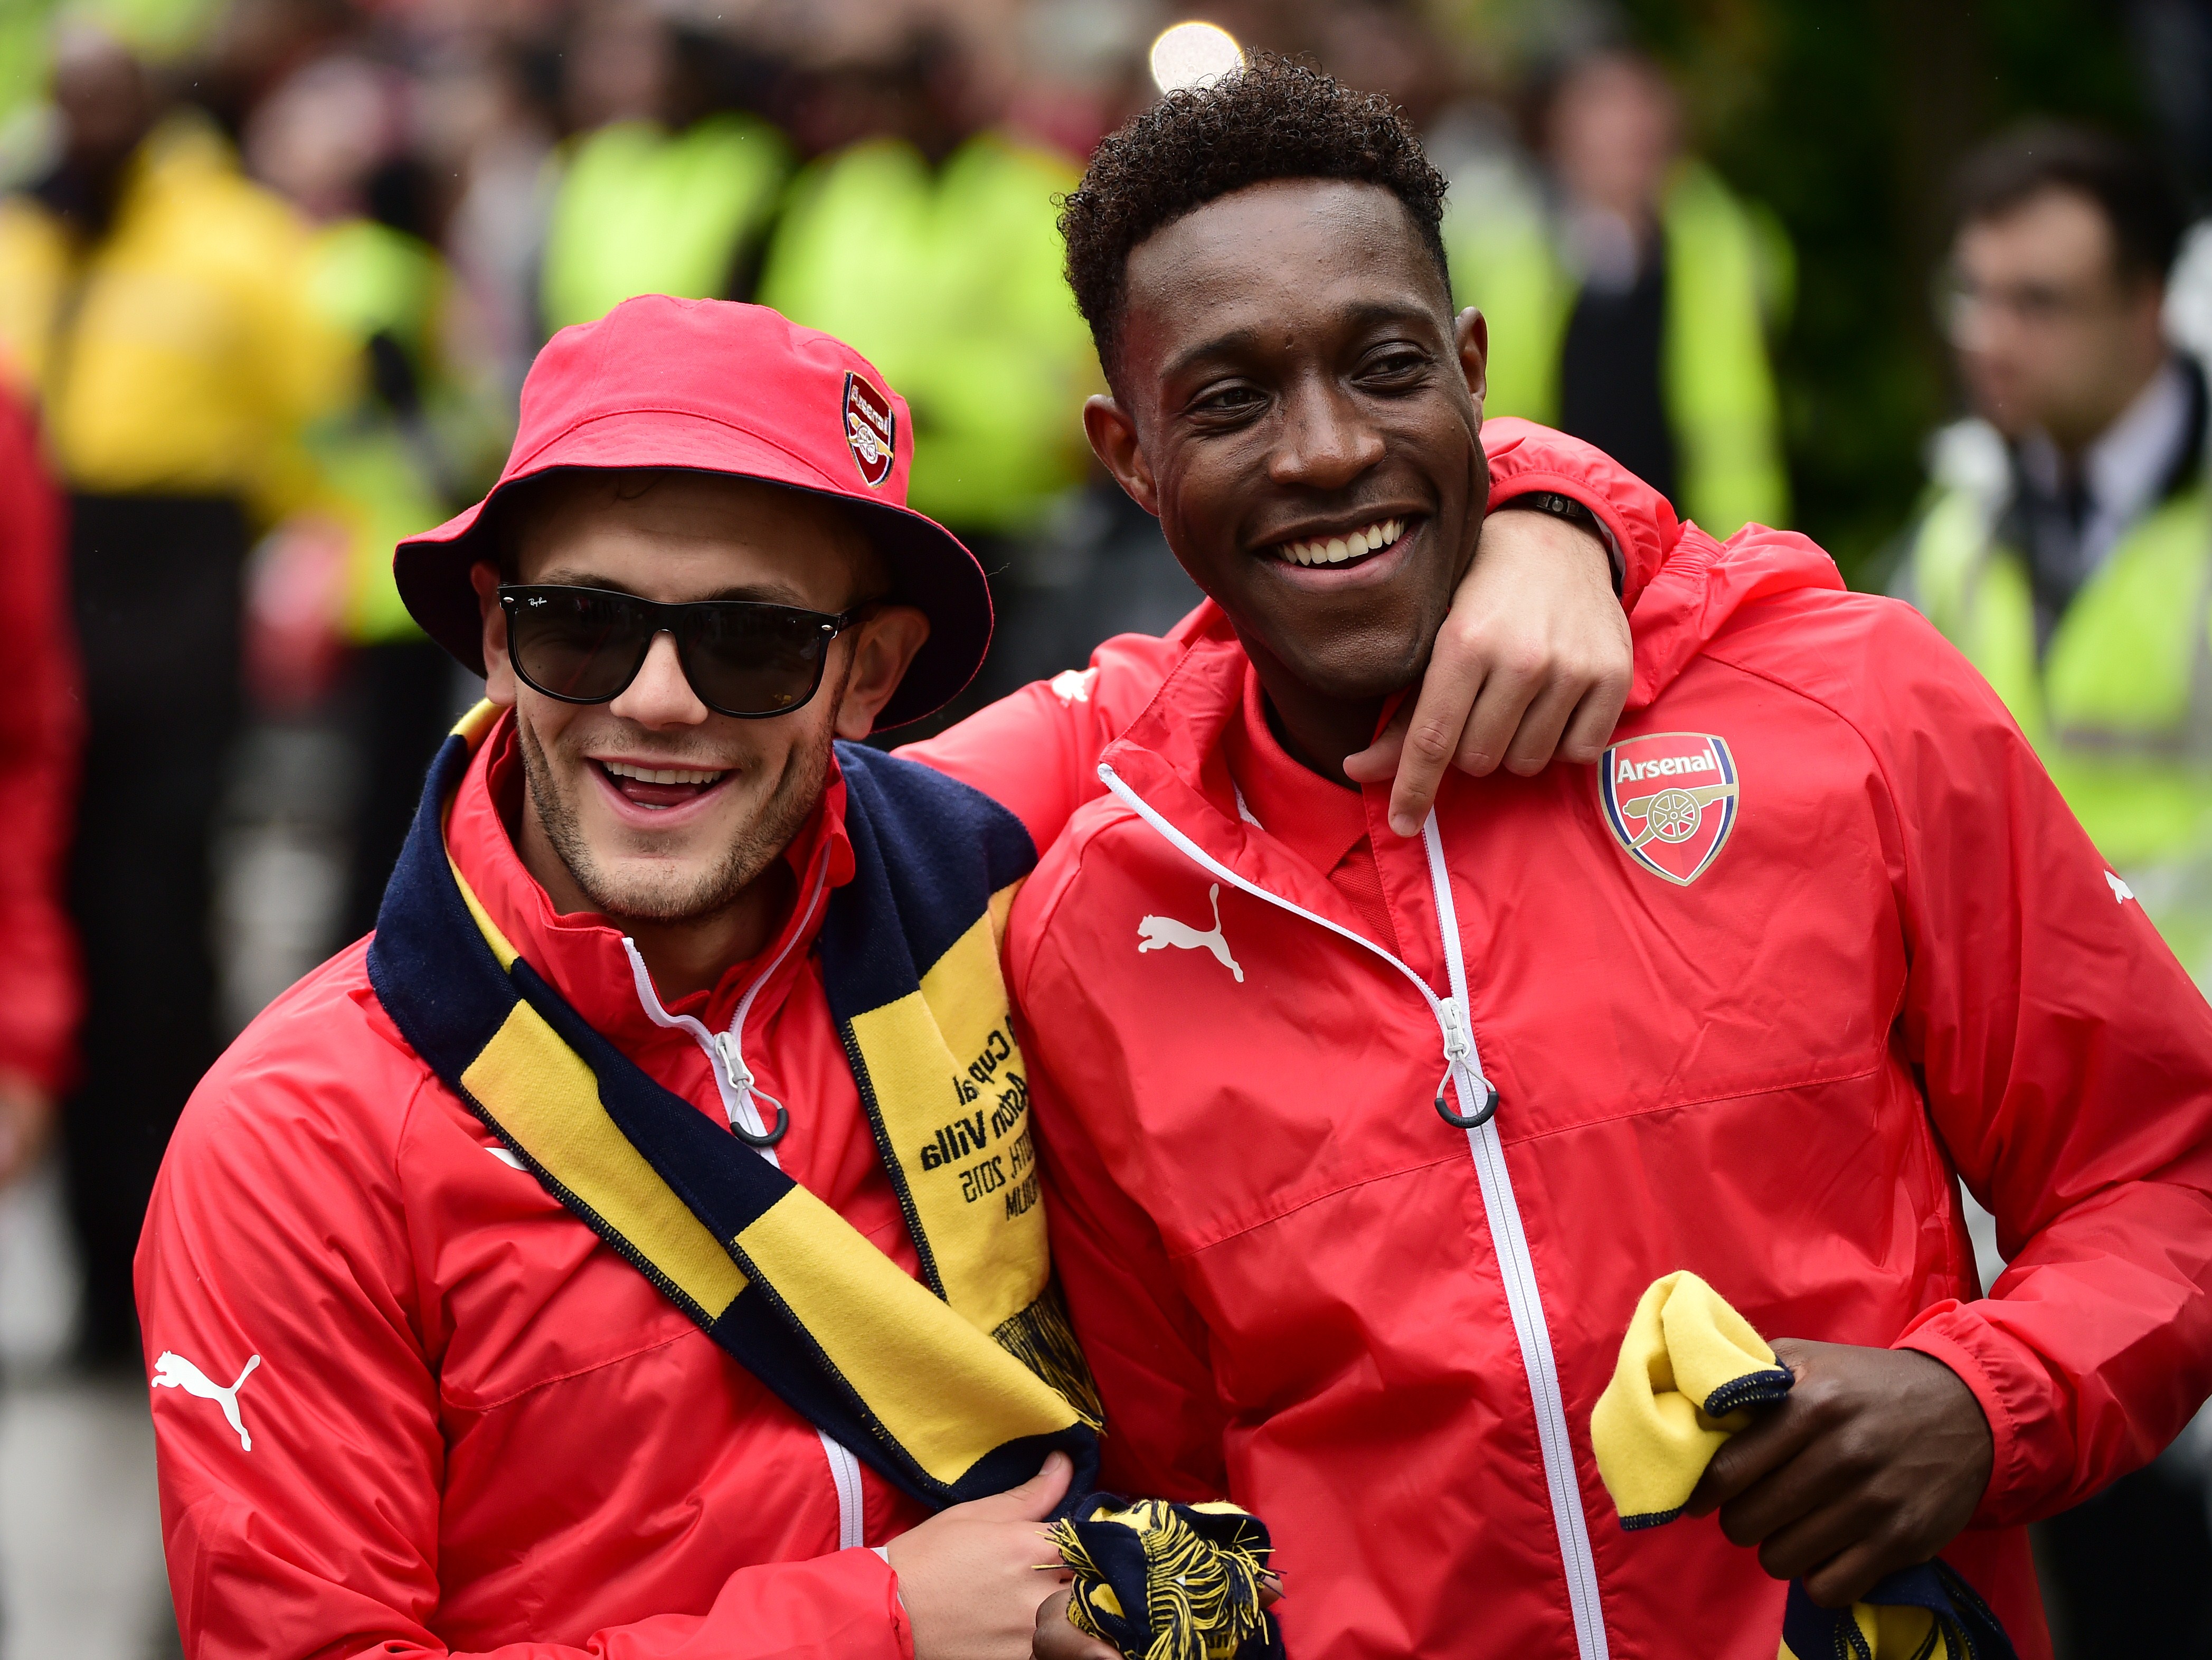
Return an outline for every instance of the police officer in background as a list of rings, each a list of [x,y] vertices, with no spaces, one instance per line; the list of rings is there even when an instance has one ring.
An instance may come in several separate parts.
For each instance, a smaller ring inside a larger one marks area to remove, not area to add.
[[[1960,175],[1957,226],[1941,300],[1973,415],[1937,435],[1930,502],[1909,538],[1897,585],[1992,682],[2112,867],[2115,898],[2136,897],[2201,985],[2212,982],[2212,503],[2206,489],[2207,388],[2203,367],[2170,342],[2162,318],[2183,219],[2154,163],[2110,137],[2043,125],[2002,137],[1970,160]],[[2201,1653],[2212,1640],[2212,1538],[2208,1540],[2201,1421],[2160,1461],[2049,1525],[2045,1564],[2082,1655],[2098,1655],[2099,1633],[2139,1647]]]
[[[230,145],[203,115],[176,107],[152,71],[118,38],[72,16],[56,33],[52,93],[61,118],[62,153],[46,177],[0,200],[0,348],[42,415],[48,456],[69,495],[70,572],[83,672],[86,744],[70,879],[70,906],[82,947],[87,1000],[82,1074],[60,1116],[71,1213],[85,1272],[81,1345],[88,1361],[135,1371],[140,1356],[130,1274],[143,1215],[169,1131],[197,1079],[220,1052],[210,876],[221,780],[244,712],[239,692],[243,585],[247,551],[259,533],[293,522],[315,506],[320,483],[305,431],[345,398],[351,369],[344,340],[310,305],[311,234],[285,203],[244,178]]]
[[[1685,147],[1681,102],[1657,64],[1633,51],[1610,47],[1569,63],[1540,98],[1540,179],[1501,153],[1455,167],[1444,231],[1457,304],[1480,306],[1492,328],[1486,415],[1519,416],[1560,428],[1605,450],[1669,498],[1679,513],[1723,539],[1747,522],[1786,525],[1790,499],[1767,334],[1788,309],[1793,276],[1790,243],[1772,215],[1736,196]]]
[[[2154,166],[2116,141],[2087,131],[2044,126],[2003,137],[1971,160],[1960,176],[1959,221],[1943,301],[1973,417],[1938,435],[1932,501],[1911,538],[1899,586],[1990,679],[2033,740],[2091,836],[2202,984],[2212,972],[2212,529],[2205,483],[2206,385],[2203,367],[2170,344],[2162,322],[2166,277],[2180,235],[2181,215]]]

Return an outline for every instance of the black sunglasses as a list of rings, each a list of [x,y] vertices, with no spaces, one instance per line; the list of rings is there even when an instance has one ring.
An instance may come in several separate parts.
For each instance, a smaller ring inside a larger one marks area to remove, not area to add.
[[[717,714],[746,720],[787,714],[808,702],[820,686],[830,642],[860,618],[873,600],[835,615],[767,602],[723,600],[665,604],[614,591],[574,586],[502,585],[497,593],[507,622],[509,659],[522,682],[548,696],[580,705],[602,703],[617,697],[634,682],[659,632],[672,634],[684,673],[700,700]]]

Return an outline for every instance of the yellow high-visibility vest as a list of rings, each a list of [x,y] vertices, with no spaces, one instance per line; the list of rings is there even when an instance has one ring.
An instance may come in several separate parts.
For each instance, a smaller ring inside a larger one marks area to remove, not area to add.
[[[1679,511],[1723,539],[1747,522],[1785,525],[1790,507],[1777,394],[1765,337],[1767,315],[1787,307],[1789,246],[1776,224],[1737,200],[1709,169],[1687,162],[1678,168],[1663,197],[1660,216],[1667,275],[1660,384],[1678,458]],[[1560,258],[1552,218],[1534,192],[1504,168],[1491,168],[1456,186],[1444,229],[1456,303],[1480,307],[1489,322],[1488,413],[1558,423],[1561,350],[1581,286]]]
[[[580,139],[569,155],[552,207],[541,281],[541,306],[549,331],[597,319],[626,298],[646,293],[692,299],[724,298],[732,274],[765,230],[790,173],[793,155],[787,139],[766,121],[735,112],[712,115],[675,134],[647,120],[613,123]]]
[[[112,226],[99,243],[86,248],[65,222],[28,196],[0,199],[0,356],[42,404],[49,443],[69,488],[94,493],[202,495],[239,498],[265,524],[312,502],[319,484],[301,435],[312,419],[349,401],[358,374],[355,351],[310,302],[311,232],[285,203],[244,179],[228,145],[204,121],[180,116],[150,135],[130,165]]]
[[[934,175],[915,149],[895,140],[869,141],[813,164],[801,174],[769,253],[758,297],[794,320],[838,335],[867,356],[909,403],[915,432],[909,501],[917,510],[961,528],[1018,533],[1035,527],[1054,498],[1083,477],[1089,454],[1079,420],[1083,397],[1103,386],[1089,334],[1065,281],[1054,197],[1077,185],[1080,170],[1064,156],[988,132],[969,141]]]
[[[2212,498],[2202,477],[2133,524],[2064,611],[2039,659],[2033,588],[2026,556],[2002,538],[1999,496],[1960,485],[1937,492],[1909,545],[1906,588],[1936,626],[1980,669],[2031,740],[2092,841],[2201,983],[2212,984]]]

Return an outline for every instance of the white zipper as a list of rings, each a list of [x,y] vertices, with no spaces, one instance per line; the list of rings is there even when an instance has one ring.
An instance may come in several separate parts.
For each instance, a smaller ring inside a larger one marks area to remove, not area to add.
[[[671,1015],[660,1003],[648,970],[634,940],[626,935],[623,942],[632,968],[635,988],[643,1011],[658,1026],[686,1031],[704,1051],[732,1129],[742,1127],[757,1137],[767,1134],[755,1099],[781,1105],[757,1087],[756,1079],[742,1056],[743,1030],[756,1000],[805,932],[826,882],[828,863],[818,860],[802,916],[783,946],[740,999],[727,1031],[715,1034],[693,1015]],[[817,1430],[838,1500],[840,1550],[865,1546],[864,1503],[859,1461],[852,1451],[827,1433]],[[763,1159],[781,1170],[775,1146],[747,1143]]]
[[[1466,1131],[1537,1422],[1540,1454],[1581,1660],[1607,1660],[1608,1648],[1586,1517],[1581,1503],[1563,1396],[1534,1268],[1494,1116]],[[1492,1095],[1467,1015],[1468,991],[1462,943],[1435,812],[1431,809],[1422,830],[1449,983],[1448,994],[1441,999],[1415,970],[1387,949],[1249,880],[1201,849],[1102,763],[1097,770],[1103,782],[1156,832],[1202,869],[1260,900],[1312,922],[1365,949],[1397,970],[1419,990],[1438,1025],[1446,1072],[1464,1114],[1475,1112]],[[1240,814],[1250,819],[1238,791]]]
[[[634,940],[625,935],[623,942],[632,968],[635,991],[644,1012],[658,1026],[688,1031],[705,1053],[731,1128],[743,1128],[753,1137],[763,1136],[767,1130],[756,1105],[756,1098],[780,1105],[757,1087],[755,1077],[743,1059],[743,1031],[754,1001],[805,933],[826,881],[827,860],[818,860],[803,915],[780,951],[740,998],[727,1031],[715,1034],[693,1015],[670,1015],[659,1002],[648,970]],[[772,1165],[781,1168],[773,1147],[748,1144]]]

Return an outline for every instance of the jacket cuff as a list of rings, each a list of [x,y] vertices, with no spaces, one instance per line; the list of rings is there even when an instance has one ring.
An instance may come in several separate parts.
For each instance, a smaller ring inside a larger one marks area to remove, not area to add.
[[[862,1554],[873,1556],[882,1562],[885,1584],[885,1596],[888,1620],[901,1660],[915,1660],[915,1652],[909,1618],[900,1592],[897,1574],[890,1566],[887,1548],[883,1547],[866,1548]]]
[[[1482,435],[1491,477],[1490,508],[1518,495],[1540,490],[1558,491],[1589,508],[1598,519],[1622,558],[1621,592],[1624,608],[1631,609],[1682,532],[1671,507],[1663,496],[1592,446],[1524,420],[1503,417],[1486,423]]]
[[[2004,1341],[1990,1326],[1955,1299],[1947,1299],[1923,1311],[1891,1347],[1926,1354],[1954,1372],[1973,1395],[1992,1433],[1993,1454],[1990,1477],[1968,1525],[1973,1527],[2008,1526],[2027,1519],[2034,1488],[2022,1422],[2017,1366],[2005,1366],[1990,1351]]]

